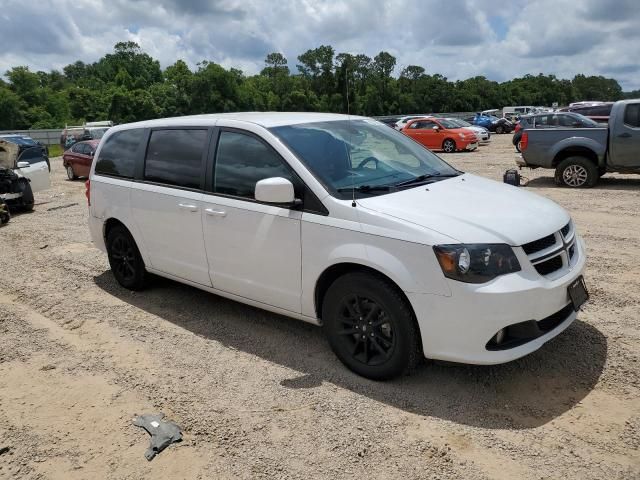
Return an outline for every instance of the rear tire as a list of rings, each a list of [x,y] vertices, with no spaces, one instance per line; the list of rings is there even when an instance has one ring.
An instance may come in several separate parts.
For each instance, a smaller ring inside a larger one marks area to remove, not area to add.
[[[499,134],[503,134],[505,131],[504,127],[502,125],[498,125],[496,128],[496,133]]]
[[[555,171],[555,182],[559,185],[565,186],[571,188],[589,188],[594,186],[597,182],[599,177],[598,172],[598,168],[589,158],[577,157],[569,157],[560,162]]]
[[[383,380],[393,378],[408,372],[416,366],[421,357],[419,331],[411,309],[407,301],[393,284],[382,278],[368,273],[356,272],[346,274],[335,281],[329,288],[323,300],[322,309],[323,328],[332,349],[343,364],[356,373],[364,377],[375,380]]]
[[[73,168],[70,164],[66,167],[66,171],[68,179],[72,181],[77,179],[78,177],[74,172]]]
[[[443,143],[442,148],[444,152],[449,153],[454,153],[456,150],[456,145],[454,141],[450,139],[446,139]]]
[[[145,287],[147,276],[145,265],[135,241],[129,231],[123,225],[117,225],[109,230],[106,241],[109,263],[114,276],[120,285],[131,290],[139,290]]]

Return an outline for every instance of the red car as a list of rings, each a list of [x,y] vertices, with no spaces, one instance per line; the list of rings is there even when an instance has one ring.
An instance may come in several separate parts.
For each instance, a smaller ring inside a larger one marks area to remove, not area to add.
[[[88,140],[75,143],[71,148],[64,152],[63,157],[63,165],[66,169],[69,180],[74,180],[80,177],[88,177],[95,152],[99,143],[99,140]]]
[[[452,122],[445,119],[437,118],[423,118],[409,121],[401,130],[401,132],[430,149],[435,150],[442,150],[447,153],[466,150],[475,150],[478,146],[476,134],[472,131],[465,128],[461,128]]]

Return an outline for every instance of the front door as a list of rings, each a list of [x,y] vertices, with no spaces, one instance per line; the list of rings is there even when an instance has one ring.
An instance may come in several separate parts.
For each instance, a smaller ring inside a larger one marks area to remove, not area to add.
[[[136,224],[142,235],[145,249],[153,269],[206,286],[211,286],[204,244],[201,218],[205,163],[208,146],[209,132],[205,129],[152,129],[145,160],[143,181],[133,183],[130,196],[131,210]]]
[[[433,149],[439,149],[442,145],[441,134],[440,130],[435,131],[434,127],[439,127],[436,122],[429,120],[418,120],[411,124],[408,130],[410,136],[428,148]]]
[[[212,184],[212,194],[204,196],[202,216],[205,244],[213,288],[293,312],[301,312],[301,212],[287,208],[259,203],[254,200],[255,183],[263,178],[284,177],[296,184],[297,180],[287,164],[274,150],[259,138],[243,131],[222,129],[218,142]]]
[[[610,126],[612,134],[610,140],[610,161],[613,166],[627,168],[640,168],[640,102],[625,104],[625,109],[623,114],[618,116],[614,125]]]
[[[48,189],[50,186],[50,179],[49,168],[42,151],[41,147],[37,146],[26,149],[18,156],[17,163],[25,162],[30,165],[16,169],[20,173],[30,180],[30,185],[33,192],[39,192]]]

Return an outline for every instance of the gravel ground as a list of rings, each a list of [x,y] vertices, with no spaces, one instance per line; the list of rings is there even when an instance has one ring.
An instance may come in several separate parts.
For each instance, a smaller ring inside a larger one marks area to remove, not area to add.
[[[607,175],[595,189],[575,191],[555,187],[550,170],[531,172],[528,189],[555,200],[569,210],[586,241],[589,255],[586,279],[593,298],[570,329],[535,353],[511,364],[489,367],[425,364],[411,376],[387,383],[372,382],[349,373],[333,356],[319,328],[239,304],[160,278],[148,290],[134,294],[119,287],[110,274],[105,256],[92,247],[86,224],[87,212],[83,181],[67,182],[59,157],[53,160],[53,188],[37,196],[35,212],[16,216],[0,232],[0,448],[0,478],[52,479],[237,478],[501,478],[640,479],[640,336],[637,326],[640,310],[640,176]],[[509,134],[476,152],[447,155],[446,159],[459,168],[497,180],[515,162]],[[130,422],[134,414],[161,411],[184,428],[184,442],[173,445],[149,463],[143,458],[149,436]]]

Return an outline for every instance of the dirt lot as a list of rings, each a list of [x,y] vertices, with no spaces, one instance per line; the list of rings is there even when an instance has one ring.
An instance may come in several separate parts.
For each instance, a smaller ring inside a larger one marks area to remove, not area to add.
[[[589,248],[587,280],[593,299],[566,332],[529,357],[503,366],[483,367],[426,364],[410,377],[380,384],[351,375],[336,359],[316,327],[238,304],[170,281],[159,280],[145,292],[133,293],[120,289],[110,274],[105,256],[92,247],[86,225],[87,212],[83,181],[66,181],[60,159],[54,159],[53,189],[37,196],[35,213],[16,215],[0,234],[0,446],[10,450],[0,455],[0,478],[54,479],[233,478],[497,478],[632,479],[640,476],[640,177],[610,175],[592,190],[572,191],[554,187],[551,171],[523,172],[532,179],[527,189],[554,199],[570,211]],[[134,413],[163,412],[184,428],[185,439],[148,463],[143,456],[149,436],[130,423]],[[477,152],[445,157],[462,170],[497,179],[513,164],[514,152],[507,134]]]

